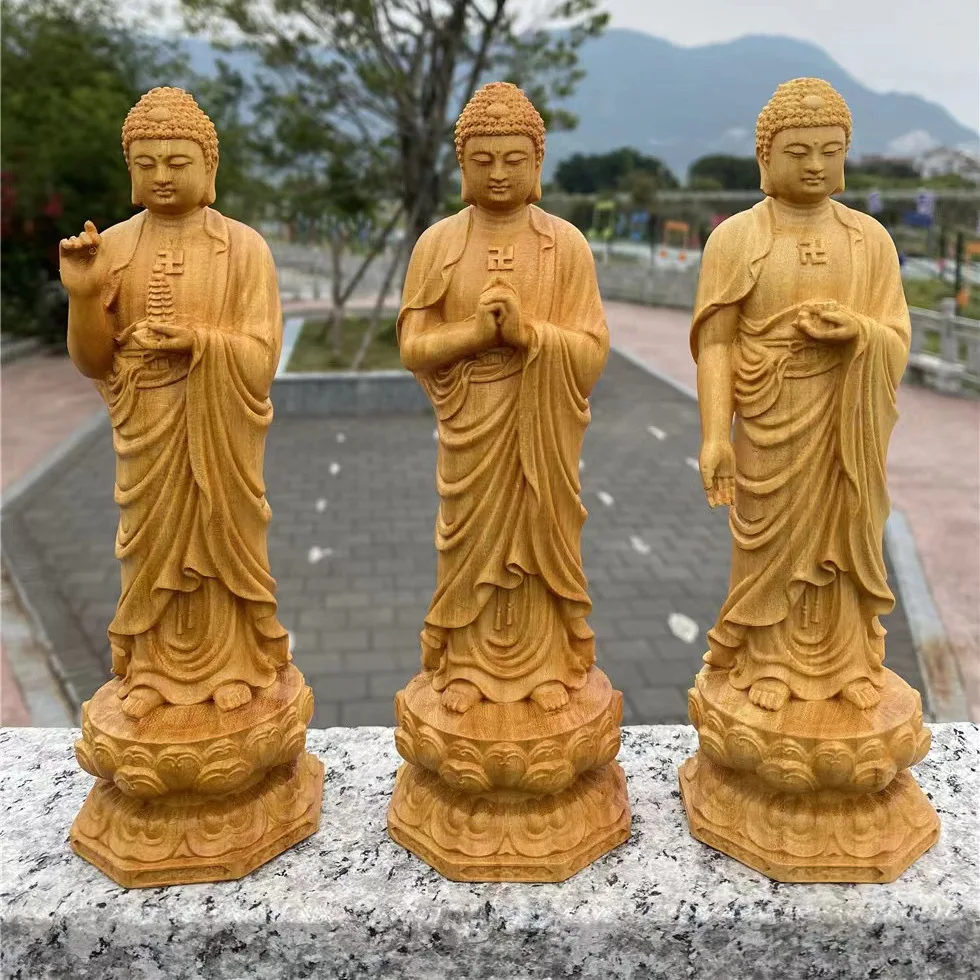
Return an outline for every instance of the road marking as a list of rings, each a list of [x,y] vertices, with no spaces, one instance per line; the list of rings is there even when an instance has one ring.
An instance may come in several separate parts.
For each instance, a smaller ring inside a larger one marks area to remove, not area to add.
[[[584,459],[580,458],[578,465],[578,469],[580,473],[581,472],[585,469],[585,464]]]
[[[290,631],[287,630],[288,640],[288,652],[293,653],[295,648],[294,643],[294,634]]]
[[[343,432],[338,432],[336,435],[336,441],[339,443],[344,443],[346,440],[346,434]]]
[[[689,644],[694,642],[697,638],[700,632],[698,625],[689,617],[681,613],[674,612],[668,618],[668,626],[673,634],[684,642]]]
[[[324,558],[329,557],[333,554],[332,548],[321,548],[314,545],[309,549],[308,556],[308,560],[310,564],[315,564]]]
[[[635,551],[642,555],[648,555],[651,551],[651,546],[638,536],[634,535],[630,538],[631,545]]]
[[[605,491],[598,491],[597,496],[604,505],[608,507],[614,504],[614,497]]]
[[[341,468],[340,464],[336,462],[331,462],[329,466],[329,473],[334,476],[335,476],[340,472]]]
[[[438,429],[434,429],[432,433],[432,437],[434,441],[439,441],[439,434]]]
[[[320,513],[324,512],[327,506],[327,500],[324,498],[319,498],[316,502],[315,507],[316,511]]]
[[[697,460],[691,457],[687,457],[685,460],[686,464],[694,470],[700,473],[700,468],[699,464]]]
[[[663,441],[666,437],[666,433],[661,429],[652,425],[647,427],[647,431],[653,436],[657,439]]]

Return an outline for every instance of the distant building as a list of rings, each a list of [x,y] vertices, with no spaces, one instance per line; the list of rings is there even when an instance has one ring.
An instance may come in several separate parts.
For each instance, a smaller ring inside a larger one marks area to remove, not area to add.
[[[945,147],[934,147],[921,154],[916,160],[916,164],[924,178],[955,174],[974,183],[980,184],[980,159],[974,154],[961,149]]]

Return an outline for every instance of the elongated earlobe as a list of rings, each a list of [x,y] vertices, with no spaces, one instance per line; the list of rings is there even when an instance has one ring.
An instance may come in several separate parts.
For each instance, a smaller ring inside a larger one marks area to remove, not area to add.
[[[472,194],[469,189],[465,169],[461,168],[461,197],[464,203],[472,205],[476,203]]]
[[[757,157],[760,169],[760,188],[765,195],[772,196],[772,186],[769,177],[768,165],[760,158]]]
[[[541,170],[541,165],[538,164],[536,172],[536,180],[535,185],[528,197],[525,203],[528,204],[534,204],[541,200],[542,195]]]
[[[136,183],[133,177],[132,171],[130,167],[131,189],[131,201],[134,207],[139,207],[144,205],[138,193]]]
[[[216,197],[216,168],[210,172],[209,177],[208,185],[202,202],[203,206],[209,206],[215,203]]]

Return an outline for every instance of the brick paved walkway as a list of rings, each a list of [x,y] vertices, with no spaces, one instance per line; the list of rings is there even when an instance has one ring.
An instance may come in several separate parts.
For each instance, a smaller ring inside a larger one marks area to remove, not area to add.
[[[282,620],[294,635],[294,656],[315,690],[315,726],[393,724],[392,695],[418,668],[417,636],[434,582],[435,450],[432,419],[419,418],[277,419],[269,436],[266,474],[274,516],[270,537],[272,569],[279,582]],[[589,512],[582,549],[593,598],[599,662],[625,695],[627,723],[676,723],[686,719],[686,693],[704,650],[704,632],[712,623],[726,592],[729,543],[726,514],[708,509],[692,461],[698,449],[698,423],[695,402],[615,354],[593,397],[593,420],[583,449],[583,496]],[[117,513],[112,500],[113,457],[108,430],[68,461],[20,508],[4,518],[5,549],[19,564],[78,699],[88,697],[109,676],[105,632],[118,591],[118,570],[111,554]],[[900,609],[888,619],[889,664],[917,687],[922,687],[905,620]],[[694,638],[682,637],[691,620],[696,626]]]

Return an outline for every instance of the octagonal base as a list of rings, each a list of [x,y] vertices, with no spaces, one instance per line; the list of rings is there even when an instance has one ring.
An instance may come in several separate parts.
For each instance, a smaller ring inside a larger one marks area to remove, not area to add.
[[[71,828],[70,841],[74,851],[126,888],[198,883],[240,878],[318,830],[323,790],[324,768],[320,759],[306,752],[291,763],[268,771],[259,782],[244,791],[220,798],[187,793],[145,801],[123,794],[113,783],[100,778],[87,797]]]
[[[780,882],[892,882],[939,839],[939,819],[928,799],[908,772],[900,772],[878,793],[849,793],[836,790],[809,792],[779,792],[757,776],[720,767],[700,752],[679,768],[680,789],[693,837]]]
[[[427,769],[406,763],[399,770],[388,816],[388,829],[393,839],[452,881],[556,882],[565,880],[629,838],[631,819],[624,772],[616,762],[583,773],[572,786],[557,794],[536,797],[501,791],[483,796],[453,789]]]

